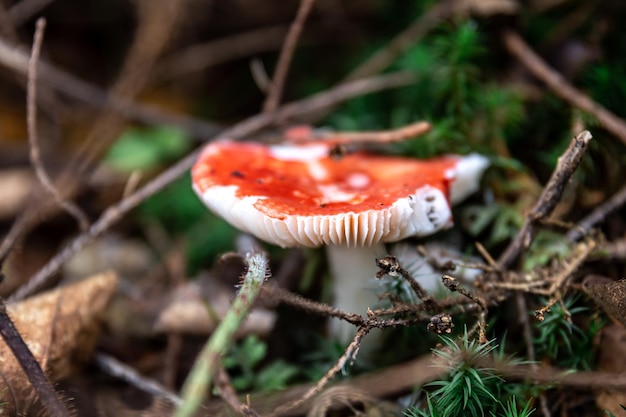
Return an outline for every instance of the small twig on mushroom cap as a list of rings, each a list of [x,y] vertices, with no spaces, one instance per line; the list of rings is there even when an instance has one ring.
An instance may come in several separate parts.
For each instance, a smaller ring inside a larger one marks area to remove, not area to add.
[[[311,131],[312,136],[295,137],[289,140],[294,143],[305,142],[315,139],[321,139],[331,144],[338,145],[342,145],[368,143],[386,143],[403,141],[414,138],[428,132],[431,128],[431,124],[425,121],[420,121],[396,129],[379,131],[335,132],[317,134],[315,131]]]

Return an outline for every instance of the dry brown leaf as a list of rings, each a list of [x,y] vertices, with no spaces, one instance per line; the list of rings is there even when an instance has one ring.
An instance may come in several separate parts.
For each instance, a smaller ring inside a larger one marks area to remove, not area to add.
[[[594,275],[590,275],[583,280],[583,289],[605,312],[612,320],[626,326],[626,280],[615,281],[605,277]]]
[[[108,272],[91,277],[81,282],[56,289],[14,304],[7,305],[7,311],[25,342],[51,382],[64,378],[90,357],[98,335],[105,308],[116,288],[118,280],[116,273]],[[5,403],[0,410],[6,415],[15,415],[28,408],[34,399],[31,385],[19,364],[4,341],[0,339],[0,404]]]

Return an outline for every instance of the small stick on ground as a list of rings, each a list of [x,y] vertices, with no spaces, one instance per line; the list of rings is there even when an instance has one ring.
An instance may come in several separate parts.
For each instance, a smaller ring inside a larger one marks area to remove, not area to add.
[[[290,65],[297,43],[307,18],[311,10],[315,0],[301,0],[299,8],[296,16],[290,27],[281,51],[268,94],[263,106],[263,113],[272,112],[276,110],[280,102],[284,85],[286,80]]]
[[[220,397],[230,406],[232,410],[245,417],[259,417],[259,414],[248,405],[240,402],[236,392],[231,383],[229,376],[224,367],[219,367],[215,380],[215,385]]]
[[[550,215],[561,198],[562,192],[580,163],[592,137],[589,131],[583,131],[572,139],[569,146],[562,156],[558,160],[557,165],[544,189],[542,194],[536,204],[528,215],[526,221],[516,236],[506,249],[498,261],[499,269],[504,269],[512,264],[518,257],[521,251],[529,246],[534,235],[533,227],[536,222],[546,218]]]
[[[343,354],[338,360],[316,384],[306,391],[302,397],[298,399],[285,404],[278,407],[263,417],[276,417],[303,404],[321,391],[346,365],[349,361],[353,361],[358,352],[362,339],[368,334],[371,329],[369,326],[359,328],[352,341],[348,346]]]
[[[45,189],[64,210],[75,218],[79,224],[81,230],[86,231],[89,226],[89,222],[84,212],[77,206],[64,198],[61,194],[55,187],[43,164],[41,157],[41,153],[38,141],[37,112],[37,67],[46,23],[44,18],[37,19],[36,29],[28,71],[27,96],[27,121],[30,156],[31,163],[34,169],[38,179]]]
[[[70,413],[57,395],[50,382],[45,375],[39,363],[33,355],[19,333],[10,317],[8,316],[4,302],[0,299],[0,335],[15,357],[22,368],[45,409],[53,416],[70,417]]]
[[[177,395],[156,381],[145,377],[141,375],[134,369],[111,356],[103,353],[96,353],[94,357],[95,363],[100,369],[108,374],[121,379],[131,385],[142,391],[162,398],[176,405],[181,404],[181,398]]]

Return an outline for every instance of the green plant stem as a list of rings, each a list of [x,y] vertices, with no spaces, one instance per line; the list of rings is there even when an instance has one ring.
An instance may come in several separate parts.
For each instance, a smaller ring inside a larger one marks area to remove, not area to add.
[[[219,368],[220,360],[223,355],[230,346],[234,336],[251,307],[258,294],[263,283],[267,277],[267,268],[268,262],[266,256],[262,254],[253,254],[246,257],[248,269],[243,281],[242,286],[230,309],[200,353],[181,391],[182,404],[177,408],[174,417],[191,417],[201,405],[206,395],[216,373]]]

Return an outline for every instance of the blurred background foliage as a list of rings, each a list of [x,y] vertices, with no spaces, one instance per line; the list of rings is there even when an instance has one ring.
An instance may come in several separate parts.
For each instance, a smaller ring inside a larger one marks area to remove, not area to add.
[[[451,13],[397,58],[385,72],[408,71],[417,77],[413,85],[353,99],[325,114],[297,119],[275,128],[279,132],[289,124],[309,123],[338,130],[379,130],[396,128],[418,120],[428,120],[434,128],[423,137],[390,147],[385,151],[422,159],[441,154],[479,152],[491,157],[492,167],[484,178],[482,191],[457,210],[454,234],[463,252],[473,253],[472,241],[480,240],[495,257],[520,227],[578,125],[593,131],[593,143],[556,212],[567,221],[577,221],[621,187],[626,170],[626,146],[603,130],[591,116],[574,109],[535,80],[502,48],[500,32],[504,28],[515,28],[563,77],[620,117],[626,116],[626,56],[622,51],[626,41],[626,3],[620,0],[532,0],[515,2],[516,13]],[[211,122],[221,128],[259,112],[265,96],[251,75],[251,60],[258,60],[271,76],[284,33],[295,13],[297,2],[258,0],[187,0],[181,18],[183,22],[138,98],[142,102]],[[285,102],[325,90],[340,81],[374,53],[387,46],[398,33],[436,6],[438,1],[318,0],[294,57],[285,90]],[[138,22],[134,3],[125,0],[76,2],[56,0],[41,10],[49,22],[44,45],[46,59],[87,81],[109,87],[118,74]],[[293,381],[316,380],[343,350],[314,332],[322,327],[319,321],[300,323],[296,314],[294,322],[266,341],[246,337],[229,353],[225,364],[242,390],[280,388]],[[184,249],[186,278],[215,266],[223,253],[233,250],[237,231],[209,212],[195,196],[188,174],[142,204],[117,231],[122,234],[147,236],[145,225],[159,225],[171,242],[179,242]],[[103,158],[108,177],[106,185],[91,184],[77,199],[93,218],[121,195],[130,173],[141,172],[143,182],[203,143],[198,137],[163,124],[128,123]],[[593,363],[591,343],[599,324],[583,323],[592,334],[565,319],[562,310],[555,308],[553,317],[535,328],[540,358],[567,366],[589,368]],[[64,100],[61,107],[42,112],[42,126],[55,125],[42,143],[47,164],[53,173],[62,172],[67,155],[75,152],[98,111]],[[0,101],[0,169],[28,166],[28,152],[25,130],[23,89],[4,76]],[[185,69],[185,54],[197,45],[252,31],[257,31],[265,45],[241,54],[232,46],[232,56],[217,65]],[[528,271],[569,254],[560,232],[540,233],[527,255],[523,268]],[[395,333],[393,358],[408,358],[427,351],[437,340],[424,329],[415,327]],[[69,219],[53,220],[34,230],[27,241],[50,242],[50,247],[24,270],[25,276],[68,237]],[[602,229],[610,239],[621,236],[626,229],[624,209],[609,217]],[[494,336],[506,330],[512,314],[506,307],[491,313]],[[292,363],[306,364],[305,371],[274,360],[287,350],[277,340],[292,342],[299,352],[286,355]],[[270,247],[276,272],[287,263],[292,253]],[[20,26],[17,34],[30,43],[35,15]],[[323,262],[318,258],[306,274],[323,278]],[[587,300],[575,299],[568,305],[572,314],[581,314]],[[311,297],[323,295],[319,280],[305,289]],[[624,265],[617,263],[610,266],[613,275],[624,275]],[[269,28],[283,28],[280,36],[270,36]],[[7,231],[11,218],[4,217],[1,227]],[[488,1],[472,0],[475,5],[488,5]],[[305,253],[304,259],[317,258]]]

